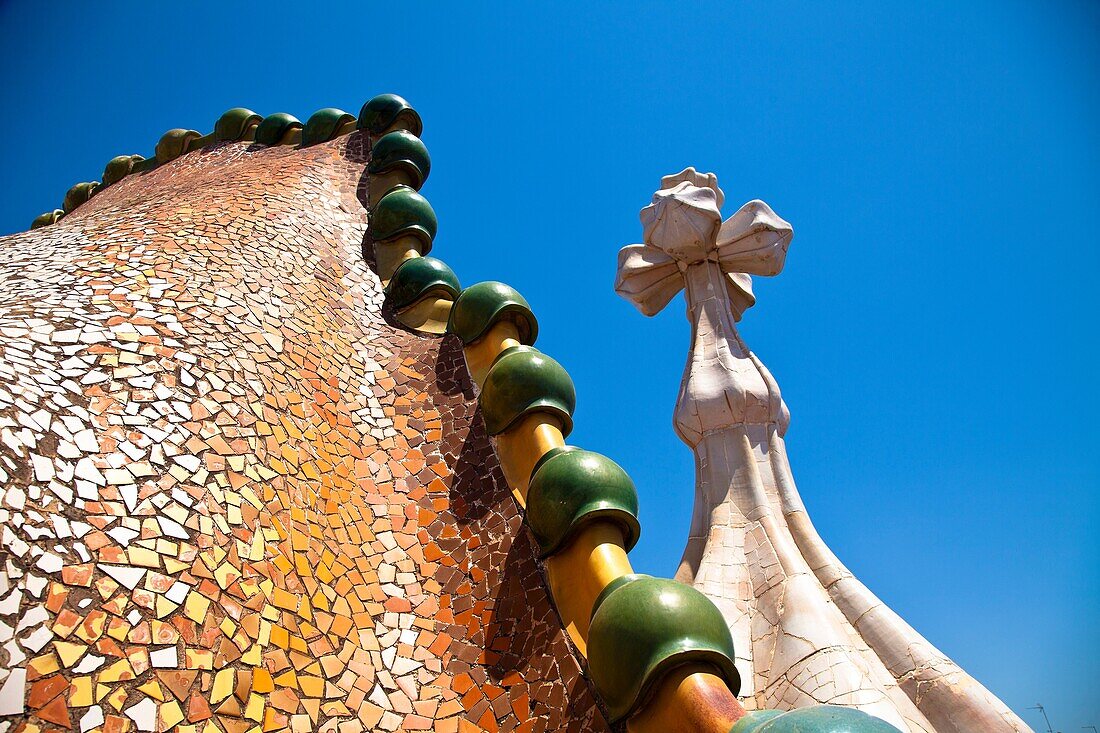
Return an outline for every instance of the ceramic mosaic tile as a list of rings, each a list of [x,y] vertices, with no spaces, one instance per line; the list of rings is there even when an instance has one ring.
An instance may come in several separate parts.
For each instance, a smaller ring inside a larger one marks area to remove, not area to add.
[[[210,147],[110,186],[53,226],[0,239],[0,605],[0,730],[161,731],[248,733],[255,731],[608,731],[551,603],[535,553],[481,423],[458,339],[418,337],[389,324],[381,314],[382,290],[363,255],[365,140],[357,133],[306,149],[238,143]]]

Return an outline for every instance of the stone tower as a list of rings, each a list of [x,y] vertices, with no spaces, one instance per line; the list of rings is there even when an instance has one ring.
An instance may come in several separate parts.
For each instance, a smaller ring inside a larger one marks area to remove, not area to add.
[[[790,709],[823,702],[859,708],[906,731],[948,733],[1027,731],[1028,727],[1000,701],[921,636],[876,597],[841,564],[816,532],[795,486],[783,439],[791,417],[775,379],[739,336],[735,324],[754,302],[750,275],[772,276],[781,271],[794,231],[762,201],[750,201],[724,222],[719,211],[725,198],[714,176],[689,169],[664,178],[651,204],[641,211],[645,242],[620,250],[616,290],[648,316],[660,311],[680,290],[685,290],[692,342],[673,418],[677,433],[696,455],[695,503],[688,542],[676,578],[701,590],[720,607],[732,632],[747,705]]]

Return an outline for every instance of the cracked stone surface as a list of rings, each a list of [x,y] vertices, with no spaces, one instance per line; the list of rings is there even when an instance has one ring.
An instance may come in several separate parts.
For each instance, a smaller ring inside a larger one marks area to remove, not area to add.
[[[683,288],[692,329],[691,348],[674,415],[676,432],[696,454],[695,504],[688,542],[676,578],[705,592],[721,609],[733,634],[745,707],[791,709],[823,702],[859,708],[911,733],[950,733],[1030,731],[1014,713],[913,629],[862,585],[835,557],[815,531],[793,481],[783,439],[790,417],[775,379],[739,337],[735,324],[754,302],[750,275],[776,275],[782,268],[792,234],[791,227],[762,202],[753,200],[724,222],[719,211],[724,198],[714,175],[688,170],[665,178],[651,205],[642,210],[644,242],[620,250],[616,290],[648,316],[658,312]]]

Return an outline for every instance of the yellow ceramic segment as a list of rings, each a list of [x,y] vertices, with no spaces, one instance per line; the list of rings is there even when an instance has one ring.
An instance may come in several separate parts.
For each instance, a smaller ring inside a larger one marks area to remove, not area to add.
[[[399,167],[386,172],[377,174],[370,174],[369,181],[368,201],[371,209],[375,207],[380,199],[398,185],[405,185],[417,189],[419,181],[404,167]]]
[[[561,424],[558,419],[547,413],[538,412],[525,417],[498,437],[496,443],[497,454],[506,478],[521,506],[525,506],[527,487],[534,465],[548,450],[565,445]],[[492,363],[506,349],[521,345],[515,323],[510,320],[501,320],[492,326],[484,336],[465,348],[464,353],[468,369],[476,384],[481,387]]]
[[[537,412],[526,416],[502,434],[497,437],[496,447],[501,466],[508,483],[520,505],[526,507],[526,496],[531,473],[535,465],[541,457],[554,448],[565,446],[561,425],[557,417],[543,412]]]
[[[403,310],[396,314],[396,319],[405,326],[424,333],[439,334],[446,333],[448,320],[454,302],[448,298],[426,298]]]
[[[497,356],[507,348],[521,345],[518,331],[514,322],[508,318],[497,322],[480,339],[465,347],[464,351],[468,369],[472,378],[479,387],[482,385],[490,367]]]
[[[379,139],[392,132],[404,130],[417,135],[419,137],[415,130],[411,129],[404,114],[398,116],[389,126],[377,133],[372,132],[368,134],[373,144],[379,140]]]
[[[375,245],[375,255],[376,269],[383,286],[387,285],[398,267],[407,260],[422,256],[422,242],[418,237],[411,235],[406,235],[391,241]]]
[[[567,546],[546,560],[546,566],[555,603],[565,626],[576,646],[585,656],[590,620],[594,603],[599,594],[616,578],[633,573],[625,548],[621,527],[611,522],[599,521],[584,526],[571,540]]]
[[[194,151],[200,149],[216,142],[215,132],[211,132],[196,138],[195,138],[188,143],[185,153]]]
[[[716,670],[708,665],[690,664],[671,670],[658,685],[641,710],[628,720],[626,728],[629,733],[728,733],[732,726],[745,715],[745,711]]]
[[[278,143],[278,145],[291,145],[296,146],[300,144],[303,136],[303,127],[293,127],[285,131]]]
[[[333,136],[333,138],[349,134],[356,130],[357,120],[353,118],[353,119],[347,121],[340,126]]]

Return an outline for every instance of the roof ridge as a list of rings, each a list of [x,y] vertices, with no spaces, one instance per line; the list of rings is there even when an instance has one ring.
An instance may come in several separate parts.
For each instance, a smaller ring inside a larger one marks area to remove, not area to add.
[[[378,275],[386,285],[385,307],[398,322],[417,332],[459,336],[469,372],[479,391],[479,408],[506,478],[536,540],[556,610],[576,650],[588,658],[588,677],[611,724],[625,723],[627,733],[744,733],[803,730],[818,733],[882,733],[895,728],[856,709],[819,705],[791,711],[746,711],[736,698],[740,685],[731,633],[720,610],[706,595],[684,583],[635,573],[627,556],[640,535],[637,492],[628,474],[608,457],[564,444],[571,430],[576,393],[568,373],[558,362],[534,348],[539,325],[525,298],[504,283],[484,282],[462,289],[456,275],[441,261],[428,255],[438,222],[429,203],[418,191],[428,174],[430,159],[416,132],[397,120],[372,128],[367,196],[370,212],[369,235]],[[408,106],[402,98],[383,94],[363,107]]]
[[[460,337],[468,369],[479,390],[479,408],[510,487],[534,535],[556,609],[579,657],[588,659],[588,675],[607,718],[612,724],[630,719],[629,731],[661,730],[668,716],[681,719],[681,727],[725,732],[746,713],[734,697],[740,686],[730,633],[718,608],[700,592],[676,581],[635,574],[627,557],[639,535],[637,490],[627,473],[607,456],[566,445],[577,395],[570,376],[558,362],[533,347],[538,335],[538,321],[524,297],[502,282],[482,282],[463,289],[451,268],[429,255],[437,224],[431,205],[418,193],[431,165],[426,149],[411,131],[398,120],[372,130],[367,185],[370,216],[369,235],[378,275],[386,286],[385,307],[396,321],[417,332]],[[363,106],[393,104],[393,95],[381,95]]]
[[[107,163],[100,180],[77,183],[66,192],[61,207],[41,214],[32,221],[31,230],[52,225],[106,188],[134,173],[147,172],[189,153],[217,144],[232,142],[250,142],[267,146],[297,146],[303,148],[322,143],[363,128],[364,124],[377,123],[377,111],[372,112],[365,122],[362,110],[358,117],[337,108],[323,108],[312,114],[304,124],[291,114],[279,112],[264,117],[248,108],[236,107],[228,110],[219,117],[210,133],[204,134],[187,128],[173,128],[164,133],[155,145],[153,156],[148,158],[137,154],[115,156]]]

